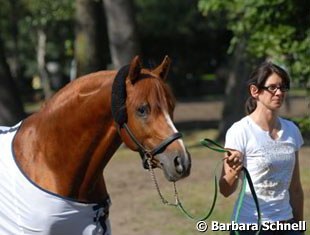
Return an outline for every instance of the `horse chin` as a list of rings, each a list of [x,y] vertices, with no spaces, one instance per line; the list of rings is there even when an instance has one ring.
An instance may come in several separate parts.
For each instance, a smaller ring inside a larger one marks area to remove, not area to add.
[[[165,177],[168,181],[173,182],[175,182],[181,179],[182,178],[184,177],[180,177],[177,175],[173,175],[169,173],[171,172],[169,172],[164,169],[164,171],[163,169]]]

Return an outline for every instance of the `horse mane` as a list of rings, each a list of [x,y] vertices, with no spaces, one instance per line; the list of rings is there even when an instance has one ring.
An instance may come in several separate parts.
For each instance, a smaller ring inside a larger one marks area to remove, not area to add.
[[[126,78],[129,72],[129,65],[127,65],[123,67],[117,73],[112,86],[112,92],[111,107],[112,115],[116,123],[121,126],[126,122],[127,122],[126,101],[127,94],[126,89]]]

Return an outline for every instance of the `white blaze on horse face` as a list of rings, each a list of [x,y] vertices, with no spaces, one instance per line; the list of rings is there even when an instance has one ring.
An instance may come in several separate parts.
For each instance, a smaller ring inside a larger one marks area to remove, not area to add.
[[[165,111],[164,114],[164,116],[167,122],[168,126],[172,129],[174,133],[177,133],[178,132],[171,119],[170,115]],[[181,147],[183,152],[186,154],[186,149],[185,147],[182,139],[178,139],[175,141],[178,141]]]

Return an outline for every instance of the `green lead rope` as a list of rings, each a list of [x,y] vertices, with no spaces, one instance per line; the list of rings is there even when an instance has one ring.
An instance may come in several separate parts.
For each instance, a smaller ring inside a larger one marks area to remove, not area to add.
[[[219,161],[216,166],[214,170],[214,195],[212,203],[210,208],[208,212],[206,212],[204,216],[200,217],[196,217],[192,215],[185,209],[180,200],[179,201],[177,197],[177,207],[182,211],[184,215],[190,219],[197,221],[204,221],[208,219],[211,215],[215,207],[217,199],[218,191],[218,184],[217,186],[218,179],[216,174],[217,170],[220,165],[221,161]],[[227,152],[227,150],[226,150],[216,143],[211,140],[205,139],[203,140],[201,140],[201,144],[215,151],[220,152]],[[211,142],[212,144],[212,145],[210,144]]]
[[[190,219],[197,221],[204,221],[208,219],[211,215],[215,207],[217,199],[217,195],[218,189],[216,171],[218,167],[221,164],[217,164],[217,165],[214,171],[214,195],[212,204],[209,210],[204,216],[200,217],[196,217],[192,215],[183,207],[182,203],[178,200],[177,205],[178,207],[185,215],[187,217]]]
[[[248,183],[252,196],[254,200],[257,212],[257,221],[259,228],[256,234],[258,235],[260,233],[261,229],[261,214],[258,200],[254,187],[251,177],[247,169],[243,166],[242,170],[244,171],[244,175],[242,187],[239,198],[237,206],[237,212],[236,210],[235,220],[238,221],[239,216],[242,205],[244,199],[246,186],[246,183]],[[219,152],[231,154],[229,150],[226,149],[217,143],[212,140],[206,138],[202,140],[201,139],[201,144],[210,149]],[[239,234],[238,230],[234,233]],[[215,183],[217,186],[217,181]],[[217,191],[217,187],[216,185],[216,189]],[[216,174],[215,177],[216,179]]]

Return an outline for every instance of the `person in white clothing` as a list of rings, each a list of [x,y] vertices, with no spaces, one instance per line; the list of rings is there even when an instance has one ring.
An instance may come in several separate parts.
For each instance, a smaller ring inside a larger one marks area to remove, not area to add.
[[[247,115],[230,127],[226,134],[225,141],[225,148],[230,149],[230,154],[226,154],[224,160],[222,173],[219,182],[220,192],[226,197],[230,196],[237,188],[238,182],[241,177],[243,166],[247,168],[251,177],[258,199],[261,215],[262,225],[270,223],[280,224],[287,223],[296,223],[303,220],[303,191],[300,179],[298,152],[304,141],[298,128],[294,123],[279,116],[279,110],[283,103],[286,94],[290,87],[290,81],[288,73],[280,67],[270,62],[264,62],[253,71],[248,81],[248,87],[249,97],[246,103],[246,109]],[[244,192],[244,195],[240,195],[236,203],[232,217],[232,221],[243,224],[257,224],[258,215],[255,203],[248,185],[247,185]],[[301,234],[301,231],[294,230],[286,231],[280,227],[276,227],[276,231],[272,231],[265,225],[260,233],[264,235],[279,234]],[[239,229],[238,234],[254,234],[258,231],[242,231]],[[230,234],[235,234],[232,230]]]

